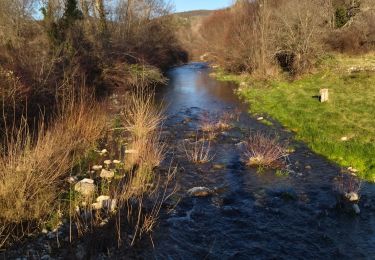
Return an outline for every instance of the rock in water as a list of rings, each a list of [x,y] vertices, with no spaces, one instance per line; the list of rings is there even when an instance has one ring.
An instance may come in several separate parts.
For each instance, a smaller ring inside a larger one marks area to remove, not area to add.
[[[214,193],[211,189],[204,187],[195,187],[193,188],[188,190],[187,192],[189,196],[196,197],[206,197],[212,195]]]
[[[353,204],[353,208],[354,212],[358,215],[360,214],[360,209],[358,205],[359,204]]]
[[[349,192],[351,193],[346,193],[345,196],[345,198],[349,200],[350,202],[354,202],[359,200],[359,196],[358,193],[354,192]]]

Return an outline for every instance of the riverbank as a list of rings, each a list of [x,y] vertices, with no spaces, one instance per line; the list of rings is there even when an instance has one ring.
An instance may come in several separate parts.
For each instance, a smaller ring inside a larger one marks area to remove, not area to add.
[[[267,115],[278,121],[284,126],[294,132],[297,139],[303,141],[314,151],[350,170],[362,178],[369,181],[375,181],[375,125],[373,120],[375,112],[375,58],[375,54],[363,56],[350,57],[344,56],[335,56],[324,60],[318,70],[314,73],[304,76],[297,80],[289,81],[284,78],[263,81],[255,79],[247,75],[230,75],[218,70],[213,74],[217,79],[223,81],[233,81],[239,84],[238,94],[249,104],[251,113],[263,116]],[[319,89],[328,88],[330,92],[330,100],[326,103],[319,103]]]

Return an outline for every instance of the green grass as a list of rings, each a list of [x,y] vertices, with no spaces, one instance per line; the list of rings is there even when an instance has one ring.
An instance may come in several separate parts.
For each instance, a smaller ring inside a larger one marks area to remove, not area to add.
[[[266,113],[294,132],[297,139],[306,142],[312,150],[345,167],[352,167],[358,170],[360,177],[370,181],[375,181],[375,73],[367,71],[349,72],[350,68],[361,68],[367,70],[375,70],[375,55],[368,55],[361,57],[349,57],[339,56],[325,60],[318,71],[313,74],[307,75],[298,80],[291,82],[279,79],[265,82],[258,81],[248,76],[228,76],[224,77],[222,72],[217,73],[219,81],[229,79],[238,82],[244,82],[239,89],[239,94],[250,102],[250,112],[255,113]],[[318,98],[313,97],[319,95],[320,88],[328,88],[330,92],[330,100],[326,103],[320,103]],[[349,141],[342,141],[341,137],[348,137]]]

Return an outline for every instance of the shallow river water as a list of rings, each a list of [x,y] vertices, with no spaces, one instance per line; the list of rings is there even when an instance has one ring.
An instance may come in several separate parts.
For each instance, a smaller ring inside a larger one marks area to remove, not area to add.
[[[292,134],[276,124],[268,127],[247,114],[248,105],[243,104],[234,93],[235,88],[233,84],[219,82],[209,77],[210,70],[205,63],[192,63],[169,70],[169,85],[158,92],[157,97],[167,105],[168,118],[164,126],[164,135],[171,148],[168,154],[180,168],[176,178],[179,189],[176,195],[180,200],[174,210],[161,214],[160,223],[153,235],[154,246],[140,254],[142,258],[151,259],[375,259],[375,190],[373,185],[367,184],[362,185],[360,205],[361,214],[357,216],[340,211],[336,207],[336,197],[333,187],[333,180],[340,172],[340,167],[313,153],[303,144],[293,141]],[[237,145],[252,131],[277,133],[282,141],[289,140],[295,151],[289,156],[292,171],[289,175],[279,176],[273,171],[258,172],[254,169],[246,167],[241,161],[241,152]],[[210,144],[214,158],[211,163],[196,165],[189,163],[181,150],[181,142],[185,139],[191,139],[199,128],[202,118],[226,111],[230,113],[241,112],[239,120],[233,123],[234,127],[221,134]],[[187,196],[185,191],[198,186],[203,186],[221,191],[213,196],[198,198]]]

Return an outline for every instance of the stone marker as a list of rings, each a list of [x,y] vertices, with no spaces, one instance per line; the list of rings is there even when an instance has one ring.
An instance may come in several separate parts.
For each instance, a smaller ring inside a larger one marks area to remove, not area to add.
[[[329,99],[329,90],[327,89],[321,89],[320,92],[320,100],[323,104],[323,102],[327,102]]]

